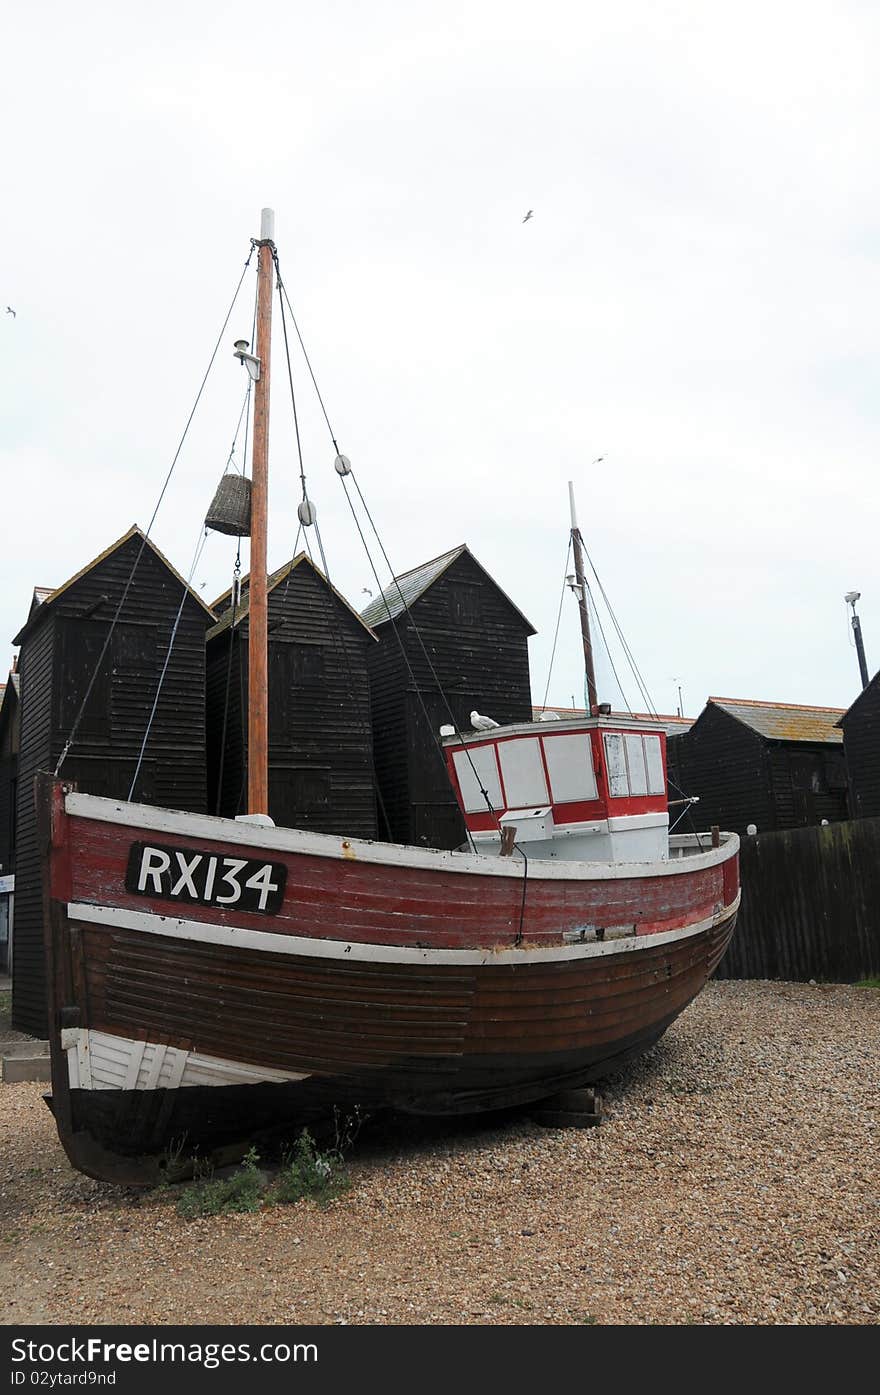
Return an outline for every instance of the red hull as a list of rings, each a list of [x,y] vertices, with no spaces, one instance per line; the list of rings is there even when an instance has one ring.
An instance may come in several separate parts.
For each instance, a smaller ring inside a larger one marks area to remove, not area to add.
[[[337,1103],[445,1114],[503,1108],[596,1079],[624,1057],[647,1047],[694,998],[723,955],[734,926],[738,901],[737,841],[667,864],[625,869],[579,863],[528,866],[505,859],[438,853],[269,829],[68,795],[55,783],[45,789],[54,1102],[60,1135],[74,1164],[96,1176],[148,1181],[182,1139],[204,1152],[245,1141],[254,1128],[298,1124]],[[284,889],[281,905],[271,914],[170,897],[177,884],[196,892],[195,861],[204,869],[265,862]],[[133,851],[154,840],[174,869],[158,896],[148,874],[141,892],[131,874]]]

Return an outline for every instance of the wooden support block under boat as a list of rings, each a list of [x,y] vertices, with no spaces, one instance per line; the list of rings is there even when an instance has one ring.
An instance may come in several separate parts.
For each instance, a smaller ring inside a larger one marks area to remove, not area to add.
[[[545,1101],[529,1111],[530,1119],[543,1127],[582,1129],[599,1125],[602,1121],[603,1109],[601,1096],[592,1088],[564,1091]]]

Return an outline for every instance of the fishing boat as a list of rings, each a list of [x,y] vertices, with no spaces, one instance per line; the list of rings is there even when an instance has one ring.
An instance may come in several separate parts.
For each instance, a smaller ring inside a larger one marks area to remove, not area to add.
[[[39,776],[52,1072],[51,1105],[68,1159],[87,1175],[128,1184],[148,1184],[191,1168],[193,1160],[230,1159],[263,1132],[295,1132],[330,1111],[390,1109],[423,1115],[466,1115],[526,1105],[596,1081],[656,1041],[701,989],[727,949],[739,909],[738,838],[732,833],[670,835],[663,724],[615,714],[597,701],[585,605],[582,612],[590,710],[584,718],[503,726],[476,719],[474,729],[443,728],[443,752],[469,835],[465,846],[450,852],[274,826],[268,815],[266,667],[266,511],[273,223],[266,209],[258,246],[257,346],[250,367],[256,366],[250,520],[251,540],[247,814],[234,820],[79,793],[58,774]]]

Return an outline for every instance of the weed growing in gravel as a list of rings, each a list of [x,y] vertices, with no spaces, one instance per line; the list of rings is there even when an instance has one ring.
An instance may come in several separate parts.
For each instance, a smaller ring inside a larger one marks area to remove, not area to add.
[[[187,1220],[203,1216],[257,1211],[261,1207],[264,1183],[263,1177],[257,1166],[259,1160],[255,1149],[251,1148],[245,1156],[240,1168],[228,1178],[217,1178],[210,1174],[197,1180],[182,1192],[177,1203],[177,1213]]]
[[[342,1151],[338,1147],[325,1151],[319,1151],[308,1129],[303,1129],[291,1154],[288,1154],[274,1191],[274,1199],[283,1203],[294,1203],[305,1197],[313,1199],[320,1205],[326,1204],[340,1194],[349,1184],[349,1179],[344,1167]]]
[[[856,983],[854,987],[863,988],[880,988],[880,977],[869,977]]]

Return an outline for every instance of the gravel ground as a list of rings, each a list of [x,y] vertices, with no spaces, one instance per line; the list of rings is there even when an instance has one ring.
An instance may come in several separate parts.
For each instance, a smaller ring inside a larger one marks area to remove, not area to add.
[[[712,982],[647,1057],[607,1084],[602,1127],[584,1130],[541,1129],[522,1115],[492,1129],[414,1123],[363,1132],[350,1159],[352,1186],[324,1210],[309,1201],[248,1214],[184,1221],[175,1214],[176,1188],[145,1194],[97,1183],[69,1169],[37,1085],[0,1085],[0,1309],[3,1323],[512,1324],[875,1324],[880,1316],[880,1218],[877,1194],[880,989],[803,984]]]

